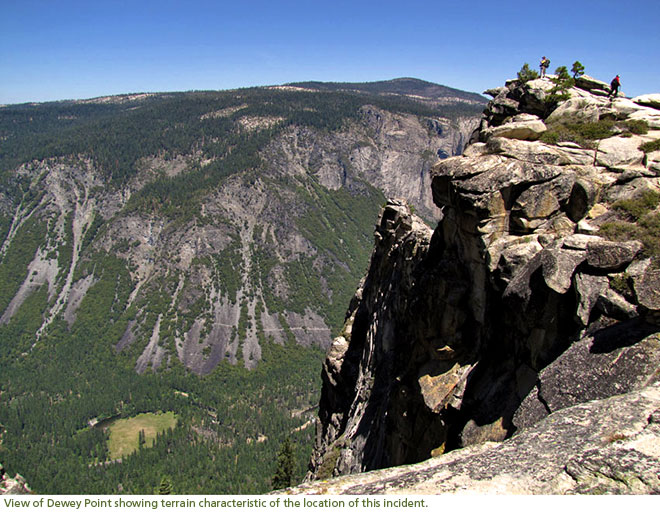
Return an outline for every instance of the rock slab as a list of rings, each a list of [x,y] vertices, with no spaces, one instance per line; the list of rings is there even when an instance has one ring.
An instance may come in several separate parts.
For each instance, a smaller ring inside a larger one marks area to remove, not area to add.
[[[570,407],[552,414],[534,426],[501,443],[489,442],[454,451],[418,464],[375,471],[305,484],[281,492],[289,494],[551,494],[660,494],[660,385],[656,384],[637,391]]]

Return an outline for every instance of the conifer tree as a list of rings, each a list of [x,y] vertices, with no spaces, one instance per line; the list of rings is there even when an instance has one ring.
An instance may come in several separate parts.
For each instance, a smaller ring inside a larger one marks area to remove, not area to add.
[[[275,473],[272,480],[272,488],[275,490],[290,487],[293,482],[295,462],[294,452],[294,448],[289,437],[287,437],[284,441],[277,456],[277,465]]]
[[[161,479],[160,485],[158,489],[158,494],[161,495],[167,495],[172,494],[173,490],[173,487],[171,479],[167,476],[163,476]]]
[[[531,69],[528,63],[524,63],[521,69],[517,75],[519,80],[524,83],[528,81],[536,79],[539,75],[536,71]]]
[[[568,73],[566,66],[559,66],[555,71],[556,76],[557,74],[557,79],[561,81],[566,81],[570,79],[570,75]]]
[[[576,79],[584,74],[585,69],[583,65],[578,61],[574,61],[571,71],[573,74],[573,78]]]

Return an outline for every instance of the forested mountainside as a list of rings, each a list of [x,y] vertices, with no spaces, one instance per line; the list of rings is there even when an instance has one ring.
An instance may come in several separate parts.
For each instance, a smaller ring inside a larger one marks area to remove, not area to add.
[[[483,105],[457,97],[438,106],[402,93],[386,95],[318,90],[287,86],[228,91],[125,95],[87,100],[0,107],[0,396],[0,457],[7,470],[24,476],[36,492],[69,493],[152,492],[164,476],[172,480],[174,492],[234,493],[267,491],[280,444],[289,435],[297,445],[297,475],[303,475],[312,436],[309,420],[317,404],[322,351],[343,323],[346,306],[370,256],[373,226],[386,195],[404,196],[429,223],[438,215],[428,188],[433,161],[460,153]],[[139,417],[155,422],[170,418],[147,442],[135,432],[136,451],[119,454],[110,442],[119,421]]]
[[[484,101],[481,95],[452,88],[412,78],[401,78],[392,80],[363,83],[302,82],[287,84],[290,86],[314,90],[354,92],[368,94],[374,94],[382,96],[404,96],[427,104],[436,105],[456,106],[456,113],[461,113],[463,105],[482,105]]]
[[[370,267],[352,300],[342,333],[334,340],[324,364],[318,431],[309,480],[319,480],[289,491],[316,493],[484,493],[535,494],[614,493],[657,494],[660,490],[660,204],[660,93],[630,99],[612,94],[608,85],[592,77],[564,75],[538,79],[522,76],[488,92],[493,98],[463,155],[442,160],[432,167],[432,196],[445,215],[432,230],[402,201],[390,200],[381,213]],[[328,478],[424,461],[428,462],[328,481]]]

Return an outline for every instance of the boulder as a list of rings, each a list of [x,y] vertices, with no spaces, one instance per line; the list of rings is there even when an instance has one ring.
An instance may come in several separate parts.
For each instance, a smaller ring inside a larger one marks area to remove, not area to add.
[[[445,177],[453,179],[463,179],[471,177],[487,171],[493,167],[498,166],[507,160],[497,155],[488,154],[474,158],[469,158],[462,156],[453,157],[439,161],[430,170],[432,178],[441,177]]]
[[[549,218],[554,213],[566,202],[570,195],[574,184],[575,178],[574,174],[566,171],[565,173],[545,183],[530,186],[521,193],[516,200],[512,209],[512,215],[529,219]]]
[[[609,286],[609,279],[605,276],[599,276],[579,273],[575,275],[574,283],[578,304],[576,315],[584,327],[588,326],[592,309],[594,308],[600,296]]]
[[[595,242],[601,241],[604,239],[599,236],[584,234],[572,234],[572,235],[565,237],[562,242],[562,248],[568,249],[583,250],[587,250],[588,246]]]
[[[461,365],[452,361],[436,361],[428,362],[421,370],[421,375],[418,380],[422,396],[425,404],[432,412],[437,413],[448,405],[456,407],[460,405],[460,400],[468,377],[474,365]]]
[[[547,79],[538,78],[533,80],[528,81],[524,86],[524,94],[538,94],[537,90],[538,91],[542,91],[546,93],[550,92],[554,88],[555,84]]]
[[[548,250],[543,261],[542,273],[546,284],[551,289],[560,294],[566,293],[571,286],[572,278],[574,272],[578,265],[586,259],[586,252],[578,250],[564,249],[557,249],[553,250]]]
[[[482,94],[484,95],[488,95],[494,98],[507,91],[509,90],[505,87],[496,87],[498,88],[493,88],[485,90]]]
[[[644,192],[649,191],[660,192],[660,183],[658,178],[638,178],[628,182],[618,183],[607,190],[606,199],[610,204],[620,200],[624,200],[633,197],[640,197]]]
[[[642,243],[638,241],[620,242],[614,242],[602,240],[590,242],[587,246],[587,264],[592,267],[610,272],[620,269],[630,263],[643,247]]]
[[[563,102],[547,117],[546,121],[548,124],[557,122],[564,123],[579,123],[594,122],[598,121],[601,115],[601,111],[605,108],[604,102],[591,97],[579,97],[569,99]]]
[[[649,310],[660,310],[660,270],[649,265],[643,273],[633,278],[633,285],[635,294],[640,305]]]
[[[621,295],[613,290],[608,288],[599,296],[595,307],[604,315],[612,319],[623,321],[632,319],[638,316],[637,308],[632,304],[631,304]]]
[[[528,140],[536,140],[548,129],[543,122],[536,116],[529,114],[522,114],[516,116],[499,126],[487,129],[485,135],[486,139],[493,137],[503,137],[511,139]]]
[[[530,241],[531,242],[514,244],[507,247],[503,248],[498,252],[499,256],[497,259],[493,258],[493,270],[497,269],[497,274],[499,279],[508,284],[512,276],[516,274],[521,267],[529,262],[543,248],[535,238]],[[488,248],[491,250],[492,246]]]
[[[528,82],[523,86],[521,96],[519,102],[519,108],[521,112],[537,115],[542,118],[546,117],[549,111],[550,105],[545,101],[548,95],[555,85],[547,79],[536,79]]]
[[[489,138],[486,144],[486,148],[490,153],[502,155],[531,163],[558,165],[589,165],[593,164],[594,154],[593,150],[589,150],[583,149],[576,145],[570,146],[556,146],[550,145],[537,141],[525,141],[508,138],[494,136]]]
[[[539,183],[549,181],[563,174],[564,170],[558,166],[540,164],[536,165],[509,159],[503,159],[496,165],[492,166],[484,172],[467,178],[456,183],[458,189],[481,194],[496,190],[500,190],[514,186],[527,187]]]
[[[491,124],[495,125],[499,125],[508,117],[515,115],[519,112],[519,102],[503,95],[499,95],[489,103],[485,111]]]
[[[462,156],[467,158],[472,157],[477,157],[486,155],[490,152],[486,144],[482,142],[475,142],[468,145],[463,152]]]
[[[619,169],[633,165],[641,165],[644,158],[644,153],[639,150],[639,146],[646,140],[639,136],[627,137],[620,137],[616,136],[601,140],[598,146],[597,158],[596,159],[598,164],[612,169]]]
[[[593,95],[601,97],[609,97],[609,92],[607,91],[596,89],[594,89],[589,92]]]
[[[627,98],[621,98],[617,97],[612,100],[611,107],[622,116],[628,116],[640,110],[640,105],[631,100]]]
[[[563,249],[561,241],[556,241],[546,247],[532,258],[514,275],[503,294],[504,298],[515,296],[527,303],[532,294],[531,276],[540,268],[546,286],[559,294],[564,294],[569,290],[575,270],[587,257],[585,250]]]
[[[557,149],[565,160],[568,161],[568,165],[593,166],[594,153],[592,150],[584,149],[580,147],[574,147],[566,146],[564,147],[558,147]]]
[[[657,109],[660,109],[660,93],[655,93],[653,94],[647,94],[635,97],[632,101],[640,105],[649,107]]]
[[[530,427],[553,412],[582,403],[636,390],[658,381],[660,376],[656,371],[660,364],[660,337],[651,326],[638,320],[631,320],[599,331],[574,343],[556,360],[539,373],[536,386],[523,401],[514,416],[513,422],[517,428],[522,429]]]
[[[575,80],[575,86],[581,89],[592,92],[595,90],[604,91],[609,93],[611,87],[607,83],[600,80],[594,78],[588,75],[582,75]]]

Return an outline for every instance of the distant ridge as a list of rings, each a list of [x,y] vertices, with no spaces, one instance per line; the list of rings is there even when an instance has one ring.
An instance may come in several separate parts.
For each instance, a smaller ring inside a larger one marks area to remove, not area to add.
[[[445,101],[449,99],[487,104],[487,99],[479,94],[460,90],[414,78],[405,77],[390,80],[360,83],[340,82],[323,82],[313,81],[290,83],[287,86],[318,90],[333,91],[349,91],[372,94],[380,94],[384,95],[393,94],[417,97],[434,101]]]
[[[435,106],[461,103],[486,105],[489,99],[477,93],[462,90],[410,77],[403,77],[389,80],[369,82],[330,82],[310,81],[286,83],[280,85],[245,87],[244,90],[275,89],[295,88],[316,91],[341,92],[349,92],[363,94],[385,96],[397,95],[420,101],[428,105]],[[153,92],[137,92],[109,95],[87,98],[53,100],[42,102],[28,102],[17,104],[0,104],[0,109],[17,107],[28,108],[44,104],[94,104],[119,105],[154,99],[154,100],[190,94],[220,93],[232,91],[228,90],[202,90]]]

